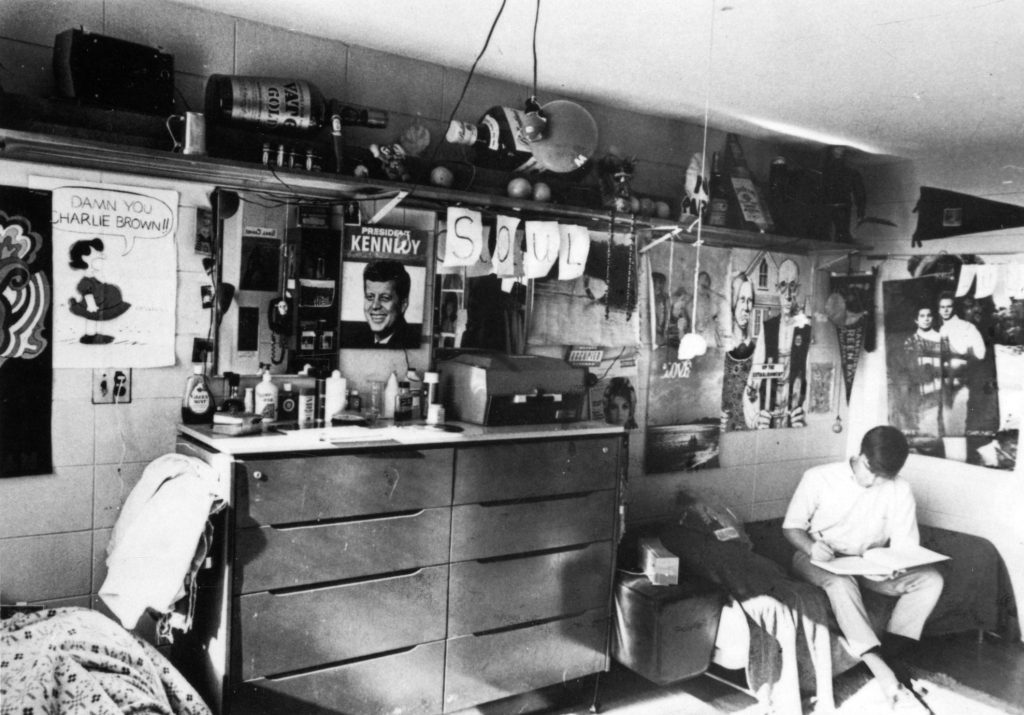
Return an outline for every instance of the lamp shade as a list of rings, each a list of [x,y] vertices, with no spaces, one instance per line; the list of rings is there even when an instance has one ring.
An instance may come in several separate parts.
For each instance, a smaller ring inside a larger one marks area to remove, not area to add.
[[[580,168],[586,163],[596,150],[598,141],[598,130],[596,121],[590,113],[580,105],[568,100],[556,100],[546,104],[540,109],[547,118],[547,124],[543,138],[534,142],[530,145],[537,164],[536,169],[558,173],[568,173]]]

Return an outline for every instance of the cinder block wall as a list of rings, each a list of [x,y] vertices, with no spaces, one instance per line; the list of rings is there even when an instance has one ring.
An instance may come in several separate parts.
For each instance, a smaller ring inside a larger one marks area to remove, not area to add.
[[[53,377],[54,474],[0,480],[0,601],[96,606],[95,594],[103,581],[105,549],[120,507],[150,460],[173,449],[181,392],[190,369],[191,338],[205,334],[207,317],[196,299],[205,276],[187,238],[194,234],[194,207],[207,204],[210,187],[177,183],[180,199],[175,367],[134,370],[133,403],[120,406],[90,404],[90,369],[57,369]],[[214,73],[259,74],[302,77],[315,82],[327,96],[392,112],[389,130],[352,132],[352,142],[390,141],[417,116],[438,141],[467,75],[463,71],[321,39],[172,3],[151,0],[7,0],[0,5],[0,81],[7,92],[40,96],[53,94],[51,63],[54,34],[73,27],[161,47],[175,56],[177,86],[190,107],[200,109],[207,75]],[[641,443],[633,443],[629,520],[673,514],[679,490],[686,488],[712,495],[748,518],[779,516],[802,470],[842,453],[844,439],[828,430],[831,420],[800,430],[736,433],[723,437],[723,468],[691,474],[640,475]],[[602,148],[615,144],[623,154],[638,156],[636,191],[678,198],[690,156],[700,150],[702,130],[698,126],[575,98],[590,109],[599,123]],[[474,119],[491,105],[520,101],[528,88],[476,75],[457,118]],[[0,176],[5,184],[24,185],[32,172],[92,181],[124,181],[121,176],[28,165],[4,160],[0,153]],[[357,387],[392,370],[392,365],[368,365],[342,352],[342,367]],[[766,168],[777,147],[750,140],[743,147],[752,166]],[[712,130],[708,146],[722,146],[725,134]],[[642,359],[638,385],[646,385],[647,364]],[[167,186],[133,178],[138,185]]]

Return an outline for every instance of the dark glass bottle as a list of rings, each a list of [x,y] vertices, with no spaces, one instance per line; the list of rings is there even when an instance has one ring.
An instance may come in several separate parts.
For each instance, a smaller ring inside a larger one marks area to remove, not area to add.
[[[335,117],[341,125],[382,128],[387,126],[388,114],[382,110],[357,108],[327,99],[315,84],[299,79],[214,74],[209,77],[206,87],[204,113],[209,123],[250,125],[266,131],[299,132],[321,129],[330,125]]]
[[[729,204],[728,191],[720,170],[718,153],[713,153],[712,166],[708,187],[709,197],[709,208],[707,214],[707,225],[712,226],[725,227],[729,225]]]
[[[445,138],[449,143],[465,145],[473,148],[473,163],[481,167],[507,171],[524,171],[530,169],[536,161],[523,132],[525,112],[508,107],[497,106],[489,108],[476,124],[452,120]]]
[[[229,392],[228,396],[219,407],[219,411],[231,414],[239,414],[245,412],[245,405],[239,394],[240,376],[236,373],[226,371],[225,375],[229,388]]]

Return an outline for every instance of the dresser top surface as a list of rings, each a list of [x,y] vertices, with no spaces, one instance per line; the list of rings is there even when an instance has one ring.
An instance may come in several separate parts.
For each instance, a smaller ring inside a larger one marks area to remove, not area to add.
[[[374,427],[348,426],[323,427],[285,431],[271,430],[252,435],[234,436],[216,433],[209,426],[179,425],[179,432],[218,452],[234,455],[247,455],[271,452],[302,452],[394,446],[456,446],[484,442],[518,441],[532,439],[586,437],[624,434],[624,427],[600,422],[575,422],[569,423],[492,427],[462,423],[451,423],[441,426],[416,425],[396,426],[389,424]]]

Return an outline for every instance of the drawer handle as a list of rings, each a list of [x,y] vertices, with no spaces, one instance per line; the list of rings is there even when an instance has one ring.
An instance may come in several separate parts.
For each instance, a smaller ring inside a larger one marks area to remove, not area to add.
[[[266,479],[264,473],[260,470],[254,470],[251,475],[253,480],[258,481],[265,481]]]

